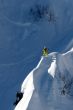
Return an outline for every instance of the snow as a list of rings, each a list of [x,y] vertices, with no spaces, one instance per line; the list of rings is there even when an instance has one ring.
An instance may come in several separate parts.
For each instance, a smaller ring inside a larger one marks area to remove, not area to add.
[[[65,51],[67,51],[71,48],[73,47],[73,39],[71,39],[71,40],[65,49]]]
[[[48,72],[51,76],[52,74],[53,79],[54,78],[56,71],[55,73],[56,67],[56,59],[54,59],[51,64],[50,69],[49,67]]]
[[[68,82],[72,80],[73,82],[73,65],[72,56],[70,55],[73,55],[73,47],[71,50],[63,54],[55,53],[56,52],[51,53],[46,57],[43,56],[36,67],[31,71],[23,82],[21,88],[21,92],[25,93],[24,94],[23,97],[14,110],[49,110],[47,109],[54,110],[73,110],[73,95],[72,97],[73,89],[73,85],[68,85],[72,87],[69,88],[69,93],[64,94],[66,95],[61,94],[61,93],[64,83],[62,79],[64,77],[67,84]]]
[[[73,47],[70,49],[71,50],[63,54],[64,55],[69,54],[67,53],[73,52]]]
[[[73,56],[70,51],[69,55],[66,51],[73,47],[73,0],[22,0],[0,0],[0,110],[10,110],[14,109],[13,102],[14,104],[15,99],[15,95],[17,91],[20,91],[20,86],[23,93],[24,91],[24,85],[28,85],[25,83],[29,82],[28,80],[33,76],[33,78],[31,78],[31,83],[27,83],[30,87],[28,88],[31,88],[32,85],[32,92],[31,89],[30,89],[30,93],[31,93],[30,97],[26,95],[28,98],[27,104],[26,108],[28,109],[28,104],[30,109],[32,110],[33,107],[33,103],[35,106],[36,102],[38,106],[34,109],[40,110],[46,109],[41,105],[44,105],[46,101],[45,102],[40,101],[41,98],[43,101],[42,96],[48,97],[48,94],[50,94],[49,87],[51,87],[51,85],[54,85],[52,88],[55,86],[52,81],[55,77],[58,71],[62,74],[65,72],[70,74],[70,77],[72,77],[73,69],[72,70],[73,60],[72,62]],[[35,10],[36,5],[47,6],[48,6],[48,16],[46,13],[43,18],[38,20],[34,20],[34,16],[31,16],[29,12],[32,7]],[[39,62],[41,55],[42,57],[42,52],[41,52],[44,46],[44,45],[49,49],[49,53],[54,52],[52,51],[57,52],[67,54],[65,55],[58,54],[60,55],[56,56],[55,55],[55,53],[49,54],[47,58],[42,58],[42,60],[37,67],[33,71],[33,69],[37,64]],[[53,22],[53,21],[49,22],[48,20],[49,12],[54,14],[55,20],[57,21]],[[56,100],[56,96],[54,94],[56,91],[55,89],[53,93],[53,98],[51,94],[52,99]],[[27,74],[29,78],[23,84],[22,83],[25,78]],[[51,110],[55,108],[54,105],[49,105]],[[32,74],[33,75],[29,75],[28,74],[31,70]],[[40,92],[42,93],[40,99],[39,97]],[[46,85],[46,89],[44,89],[44,85]],[[54,57],[54,55],[56,59],[52,58]],[[29,99],[30,100],[32,101],[30,103]],[[47,92],[49,93],[46,92],[43,91],[49,91]],[[22,85],[22,87],[21,87],[21,83]],[[46,72],[46,77],[45,75]],[[48,86],[47,84],[48,81]],[[43,87],[42,85],[43,82]],[[35,102],[34,100],[35,97]],[[32,103],[32,108],[31,106]]]
[[[22,102],[20,101],[19,105],[15,108],[18,110],[22,109],[23,110],[23,109],[26,110],[28,106],[30,100],[32,96],[34,89],[33,78],[33,74],[36,69],[38,69],[43,59],[43,57],[42,57],[39,63],[36,68],[32,70],[23,83],[21,88],[21,92],[24,93],[24,97],[22,98]],[[24,105],[25,102],[25,107]],[[27,99],[27,100],[26,101],[26,99]],[[22,104],[21,105],[21,103],[22,103]]]
[[[24,94],[23,98],[22,99],[19,103],[19,105],[15,108],[18,110],[22,109],[23,110],[23,109],[26,110],[28,106],[30,100],[32,96],[34,90],[33,79],[33,70],[28,78],[27,76],[27,78],[22,86],[22,88],[21,92],[25,93]],[[24,104],[25,102],[25,106]],[[29,80],[29,78],[30,78],[30,79]]]

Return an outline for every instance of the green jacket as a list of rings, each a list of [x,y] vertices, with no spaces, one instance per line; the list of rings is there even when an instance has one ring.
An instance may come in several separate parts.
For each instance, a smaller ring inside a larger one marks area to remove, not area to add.
[[[48,56],[48,49],[46,48],[45,47],[42,51],[43,56]]]

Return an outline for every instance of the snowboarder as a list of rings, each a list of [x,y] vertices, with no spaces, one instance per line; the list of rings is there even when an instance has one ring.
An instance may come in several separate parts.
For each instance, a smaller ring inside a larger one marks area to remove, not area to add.
[[[43,56],[48,56],[48,48],[44,47],[42,51]]]
[[[15,107],[22,98],[23,96],[23,93],[21,92],[17,92],[16,95],[16,100],[13,105],[15,105]]]

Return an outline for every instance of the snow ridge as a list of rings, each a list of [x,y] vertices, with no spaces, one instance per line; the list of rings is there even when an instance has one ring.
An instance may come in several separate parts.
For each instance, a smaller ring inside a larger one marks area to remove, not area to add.
[[[71,50],[63,54],[56,53],[54,52],[50,54],[46,57],[41,57],[41,59],[37,66],[32,70],[23,82],[21,88],[21,92],[25,93],[24,94],[23,97],[16,107],[15,110],[49,110],[47,109],[54,110],[69,110],[69,106],[70,108],[70,110],[73,110],[73,105],[72,107],[73,102],[73,98],[71,96],[73,93],[73,82],[69,83],[71,79],[72,82],[73,76],[73,67],[69,65],[73,65],[72,56],[73,58],[73,47]],[[69,84],[69,87],[65,88],[66,95],[64,97],[61,93],[62,89],[64,89],[64,85],[66,82],[68,86]],[[69,92],[68,91],[69,88]]]

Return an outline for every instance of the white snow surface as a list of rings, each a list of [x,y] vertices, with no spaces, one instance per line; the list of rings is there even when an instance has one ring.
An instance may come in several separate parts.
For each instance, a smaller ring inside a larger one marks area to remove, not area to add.
[[[57,53],[53,53],[49,55],[45,58],[42,57],[41,63],[40,61],[37,67],[39,68],[34,68],[35,67],[41,55],[41,51],[44,46],[45,45],[49,50],[49,52],[55,51],[56,52],[64,52],[68,51],[72,46],[73,48],[73,0],[0,0],[0,110],[14,110],[14,108],[13,104],[15,100],[15,96],[16,92],[20,90],[20,86],[23,80],[25,79],[21,87],[21,90],[24,94],[23,98],[19,103],[15,109],[18,110],[27,110],[25,109],[32,110],[45,110],[49,108],[49,110],[56,110],[60,108],[61,110],[60,103],[62,106],[62,97],[58,98],[59,97],[58,92],[58,90],[60,95],[61,91],[59,88],[63,84],[59,84],[58,80],[59,78],[56,79],[57,73],[60,77],[60,74],[64,74],[64,72],[68,74],[65,75],[71,74],[68,76],[71,76],[73,72],[73,64],[72,60],[73,58],[71,54],[73,52],[67,53],[65,54],[67,55],[61,55]],[[42,9],[41,12],[44,11],[43,8],[48,8],[42,17],[41,19],[38,12],[37,14],[39,8]],[[54,19],[50,20],[49,22],[50,14],[53,14]],[[34,13],[35,11],[35,14],[30,12],[31,10],[32,8]],[[26,80],[25,78],[29,72],[28,78],[27,76]],[[71,105],[69,105],[68,110],[73,108],[70,109]],[[37,7],[37,6],[41,6],[41,7]],[[35,69],[31,71],[33,68]],[[61,101],[57,101],[57,99],[59,100]],[[60,83],[62,82],[61,80]],[[58,104],[59,106],[56,105]]]
[[[68,83],[72,81],[73,81],[73,52],[73,47],[71,50],[65,53],[61,54],[55,52],[51,53],[46,57],[44,57],[42,56],[40,61],[36,67],[32,70],[23,82],[21,88],[21,92],[23,92],[23,97],[17,105],[14,110],[73,110],[73,82],[72,83]],[[61,92],[63,88],[65,83],[69,85],[68,86],[65,91],[66,91],[65,94],[61,94]]]

